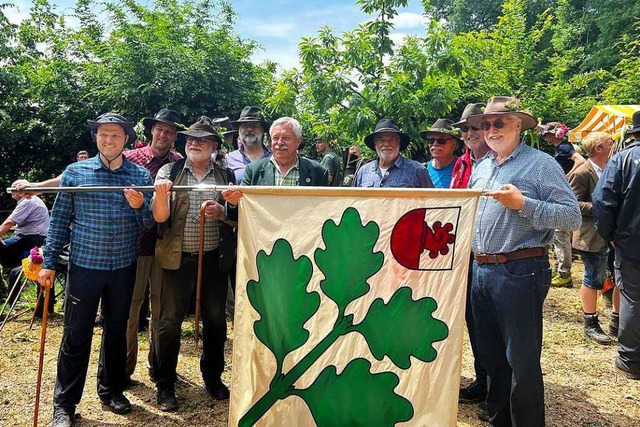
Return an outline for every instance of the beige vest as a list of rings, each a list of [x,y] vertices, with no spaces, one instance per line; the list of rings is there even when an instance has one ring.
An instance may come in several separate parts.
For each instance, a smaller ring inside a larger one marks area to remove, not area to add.
[[[182,245],[183,235],[189,204],[189,192],[172,192],[170,198],[170,215],[168,220],[158,225],[158,238],[155,251],[156,261],[162,269],[176,270],[180,267],[182,252]],[[224,170],[219,167],[214,162],[214,176],[217,183],[226,183],[226,174]],[[175,186],[187,185],[187,178],[183,168],[178,174],[174,182]],[[219,199],[223,200],[221,194]],[[219,220],[217,224],[222,224]]]

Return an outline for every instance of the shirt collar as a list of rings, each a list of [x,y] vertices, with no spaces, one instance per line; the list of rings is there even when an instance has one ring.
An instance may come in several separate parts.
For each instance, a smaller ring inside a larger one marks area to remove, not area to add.
[[[271,156],[269,159],[269,160],[273,165],[277,167],[280,172],[280,167],[275,160],[274,156],[272,154]],[[296,161],[295,165],[289,170],[298,169],[299,169],[299,156],[296,156]]]
[[[185,163],[183,169],[189,171],[193,176],[193,166],[189,159],[187,158],[186,157]],[[209,174],[214,168],[214,162],[210,161],[207,168],[205,175],[205,176]]]

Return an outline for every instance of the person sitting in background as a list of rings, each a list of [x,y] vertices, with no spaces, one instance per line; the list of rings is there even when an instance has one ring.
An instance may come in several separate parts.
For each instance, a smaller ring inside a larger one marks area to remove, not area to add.
[[[76,156],[76,161],[81,161],[85,160],[89,158],[89,155],[87,151],[86,150],[82,150],[78,152]]]
[[[20,268],[22,260],[33,247],[42,245],[49,228],[49,218],[48,209],[42,200],[36,196],[29,196],[18,193],[13,193],[12,198],[17,201],[17,205],[10,215],[0,226],[0,238],[15,227],[13,236],[5,240],[0,239],[0,264],[3,268],[3,274],[7,274],[9,290],[19,278]],[[17,180],[11,186],[15,188],[19,183],[27,181]],[[0,294],[5,292],[0,285]],[[15,293],[8,297],[18,297]]]
[[[432,159],[427,165],[427,170],[435,188],[450,188],[454,168],[457,158],[453,153],[460,143],[462,146],[462,141],[457,135],[459,131],[453,128],[451,120],[443,119],[438,119],[431,127],[429,131],[424,131],[420,132],[420,137],[426,140]]]
[[[605,167],[614,141],[607,132],[595,132],[590,134],[582,140],[583,147],[588,155],[589,159],[569,173],[568,178],[573,191],[577,198],[582,215],[582,223],[580,229],[573,232],[572,246],[580,253],[585,269],[583,280],[580,293],[584,315],[584,335],[601,345],[610,345],[613,341],[602,329],[599,322],[596,306],[598,291],[603,289],[607,265],[607,242],[598,234],[594,224],[592,201],[592,194]],[[614,291],[612,321],[616,323],[619,311],[619,292]]]

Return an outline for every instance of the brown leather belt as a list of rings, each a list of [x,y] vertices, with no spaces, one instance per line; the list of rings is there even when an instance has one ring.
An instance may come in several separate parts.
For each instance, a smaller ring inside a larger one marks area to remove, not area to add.
[[[502,264],[511,261],[529,258],[547,256],[547,248],[543,247],[536,247],[534,248],[529,248],[517,250],[512,252],[496,254],[478,254],[474,253],[474,258],[477,264]]]

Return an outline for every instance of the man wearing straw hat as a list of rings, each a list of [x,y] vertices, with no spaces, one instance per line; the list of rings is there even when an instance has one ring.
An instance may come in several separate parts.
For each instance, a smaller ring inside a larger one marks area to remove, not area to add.
[[[512,97],[498,96],[490,99],[483,113],[468,117],[467,122],[472,126],[482,128],[486,142],[493,152],[472,171],[469,187],[485,190],[485,195],[479,203],[472,246],[474,256],[471,301],[474,318],[478,352],[482,366],[486,369],[488,378],[487,403],[490,423],[495,426],[545,426],[544,390],[540,359],[542,347],[542,306],[548,290],[551,277],[546,247],[552,242],[555,229],[570,230],[577,229],[581,223],[581,215],[577,201],[560,166],[552,157],[527,145],[520,141],[521,132],[536,127],[537,121],[531,114],[521,109],[519,100]]]
[[[153,215],[159,225],[158,240],[156,247],[156,261],[162,270],[162,294],[154,352],[154,371],[157,387],[157,403],[162,411],[175,411],[178,407],[175,391],[176,373],[181,334],[181,326],[194,294],[198,268],[199,242],[202,237],[204,243],[203,254],[202,291],[203,349],[200,366],[206,388],[216,400],[229,399],[229,390],[220,378],[224,368],[224,348],[226,337],[225,303],[227,294],[226,276],[221,270],[222,255],[230,259],[233,254],[221,254],[221,228],[223,222],[235,226],[219,202],[219,193],[211,191],[171,192],[172,185],[227,185],[233,173],[213,161],[211,155],[220,145],[222,141],[210,119],[203,116],[187,130],[178,132],[178,140],[185,142],[186,159],[160,168],[156,178],[154,199],[152,205]],[[204,235],[200,236],[200,215],[202,203],[206,203],[205,213]]]
[[[82,395],[89,362],[94,323],[99,301],[102,300],[104,326],[98,368],[98,394],[102,403],[118,414],[131,412],[131,405],[123,393],[125,387],[126,337],[127,322],[136,273],[136,241],[139,229],[153,225],[150,207],[150,193],[144,194],[129,188],[120,193],[116,192],[75,193],[61,192],[56,199],[52,211],[50,228],[44,252],[44,263],[38,279],[40,285],[49,286],[54,283],[56,263],[64,245],[70,242],[72,248],[68,273],[63,334],[58,361],[57,377],[54,392],[54,427],[70,427]],[[99,152],[98,156],[69,165],[62,174],[61,187],[98,186],[145,186],[153,184],[150,173],[145,169],[125,159],[122,152],[126,143],[135,139],[133,124],[118,114],[105,113],[89,124]]]

